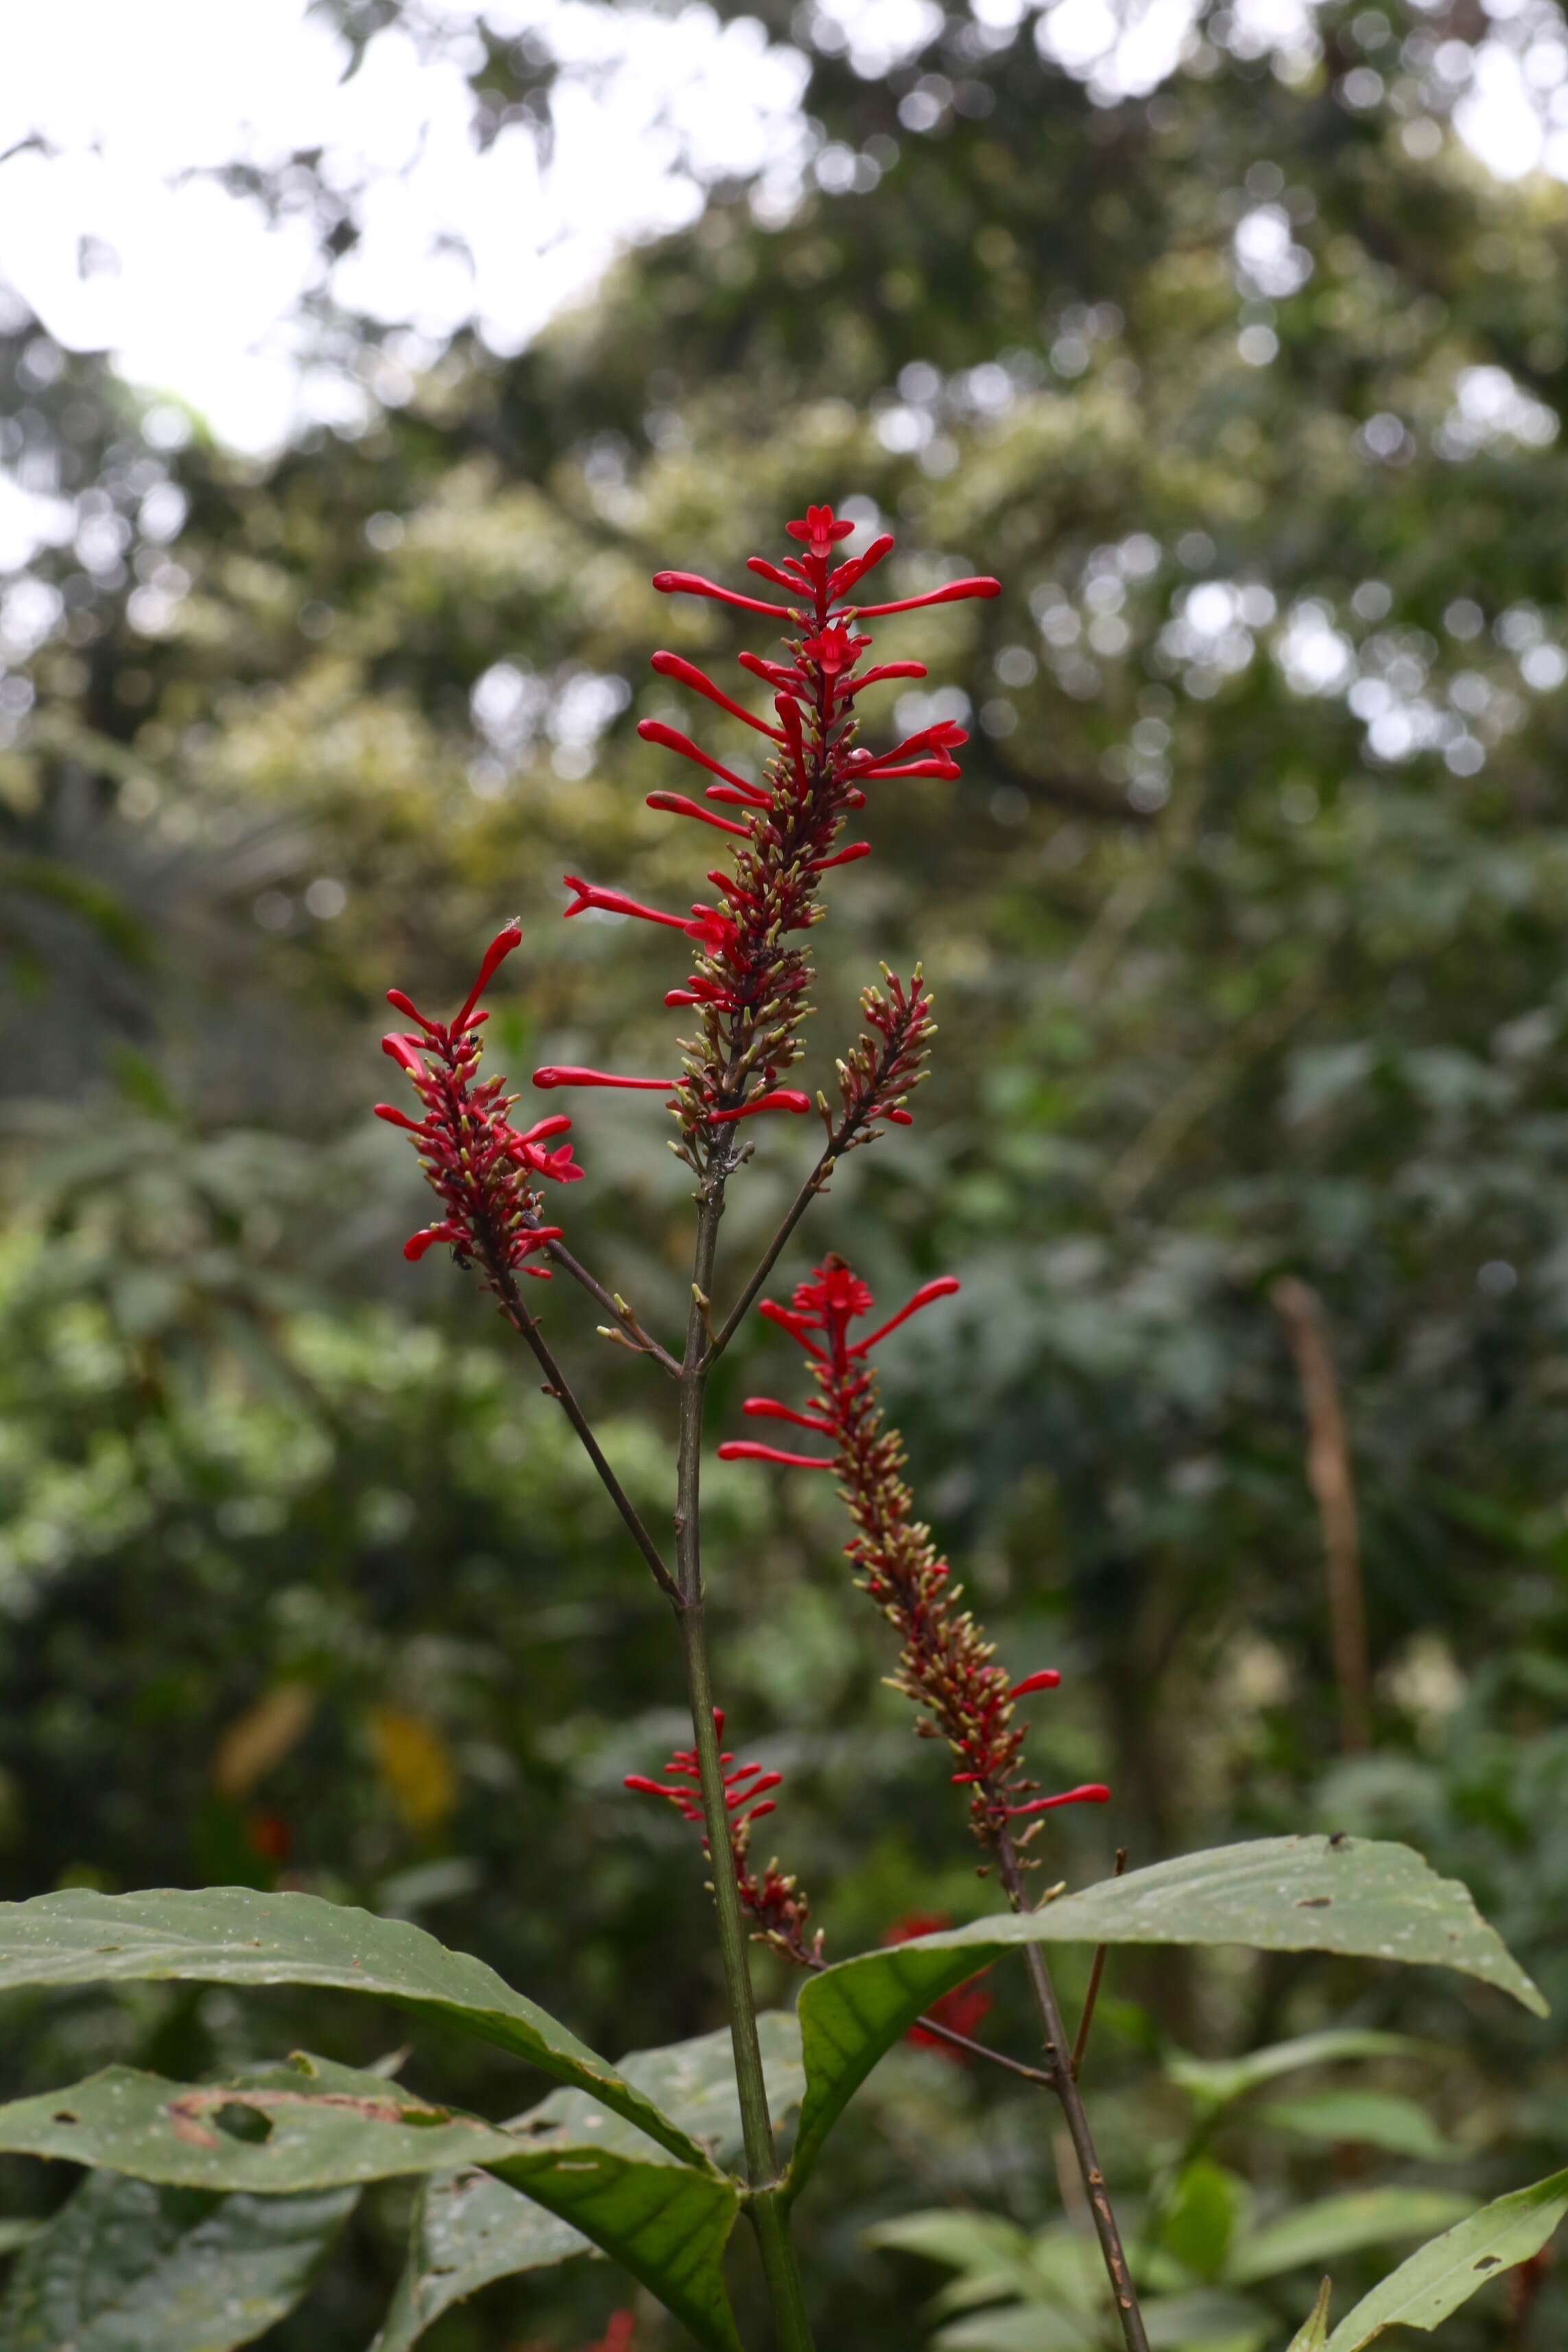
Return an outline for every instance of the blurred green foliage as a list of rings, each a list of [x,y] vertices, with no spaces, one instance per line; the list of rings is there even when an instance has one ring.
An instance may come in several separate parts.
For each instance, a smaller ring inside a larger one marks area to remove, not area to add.
[[[888,521],[905,581],[996,572],[1004,595],[884,625],[888,655],[928,660],[942,713],[974,714],[964,779],[868,812],[877,857],[838,877],[821,950],[820,1074],[879,961],[921,957],[943,1035],[910,1134],[858,1156],[779,1276],[847,1248],[880,1293],[956,1270],[964,1291],[887,1348],[886,1387],[928,1510],[1019,1671],[1058,1664],[1042,1764],[1106,1777],[1110,1816],[1060,1831],[1051,1872],[1094,1874],[1226,1837],[1311,1825],[1404,1835],[1464,1877],[1562,2013],[1568,1979],[1568,615],[1561,581],[1568,194],[1488,178],[1448,126],[1476,12],[1329,5],[1290,51],[1215,6],[1152,96],[1103,100],[1045,60],[1030,29],[952,8],[923,53],[863,74],[826,16],[756,8],[773,37],[811,39],[820,182],[782,226],[721,186],[692,229],[626,259],[584,312],[506,362],[463,340],[410,374],[374,330],[334,329],[374,390],[370,427],[243,464],[29,323],[4,337],[6,461],[77,504],[76,544],[44,550],[0,607],[0,1888],[273,1880],[417,1916],[616,2052],[706,2030],[717,1985],[695,1853],[620,1793],[680,1729],[679,1670],[661,1608],[587,1474],[478,1297],[397,1244],[422,1214],[396,1139],[376,1129],[378,1000],[387,982],[454,1001],[500,919],[521,908],[524,946],[497,995],[491,1059],[652,1068],[668,1057],[668,947],[586,920],[561,929],[563,870],[678,903],[697,888],[691,842],[641,803],[668,776],[634,733],[670,708],[646,656],[657,643],[724,662],[741,636],[714,608],[672,607],[648,586],[659,564],[737,572],[813,497]],[[1352,2023],[1444,2045],[1419,2109],[1248,2109],[1215,2180],[1483,2192],[1560,2162],[1568,2104],[1561,2049],[1501,2002],[1314,1962],[1115,1963],[1090,2077],[1115,2178],[1144,2188],[1168,2157],[1176,2093],[1148,2061],[1173,2039],[1226,2058],[1281,2034]],[[848,1588],[832,1498],[735,1467],[711,1475],[709,1540],[722,1693],[738,1736],[787,1772],[776,1828],[831,1950],[873,1943],[901,1913],[984,1902],[942,1780],[880,1683],[886,1653]],[[839,2340],[907,2347],[909,2257],[864,2233],[920,2204],[1054,2246],[1062,2200],[1028,2100],[904,2053],[877,2078],[803,2220]],[[1323,1298],[1352,1433],[1373,1674],[1374,1745],[1340,1754],[1320,1541],[1300,1400],[1269,1286],[1282,1272]],[[329,2039],[316,2000],[279,1996],[263,2045],[256,2007],[187,1992],[26,2006],[5,2038],[8,2095],[119,2056],[188,2074]],[[588,1097],[571,1244],[663,1331],[678,1328],[689,1224],[658,1112]],[[546,1307],[639,1505],[668,1512],[669,1402],[558,1281]],[[489,2291],[429,2339],[439,2352],[574,2345],[602,2326],[614,2284],[601,2268]],[[321,2286],[267,2342],[360,2352],[397,2270],[388,2196],[366,2200]],[[804,1145],[765,1137],[725,1219],[731,1289],[786,1202]],[[475,81],[482,103],[542,105],[538,48],[493,41]],[[471,2048],[442,2053],[447,2084],[501,2114],[521,2102]],[[775,1351],[759,1327],[717,1384],[716,1431]],[[370,2063],[397,2036],[332,2011],[334,2049]],[[5,2210],[45,2210],[60,2185],[23,2165],[4,2175]],[[1444,2341],[1500,2343],[1500,2288]],[[1024,2048],[1018,1988],[999,1979],[992,2031]],[[1497,29],[1563,52],[1555,8]]]

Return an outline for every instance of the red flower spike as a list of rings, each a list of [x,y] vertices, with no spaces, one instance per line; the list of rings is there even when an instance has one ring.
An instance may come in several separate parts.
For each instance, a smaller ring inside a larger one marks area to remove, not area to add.
[[[736,1764],[732,1754],[721,1755],[732,1866],[741,1904],[755,1922],[754,1940],[768,1942],[798,1966],[815,1969],[822,1966],[822,1933],[805,1940],[810,1906],[794,1877],[782,1875],[775,1859],[759,1877],[748,1859],[752,1825],[778,1810],[769,1792],[782,1784],[783,1774],[752,1761]],[[664,1767],[664,1779],[658,1781],[643,1775],[627,1775],[623,1784],[630,1790],[665,1800],[690,1824],[704,1825],[696,1748],[676,1751]],[[724,1724],[723,1710],[713,1709],[715,1731],[721,1739]],[[703,1851],[712,1858],[704,1829]]]
[[[873,1294],[843,1260],[831,1255],[795,1292],[789,1307],[763,1300],[758,1311],[784,1329],[808,1356],[815,1393],[803,1412],[764,1397],[745,1400],[746,1415],[790,1422],[832,1440],[832,1457],[798,1454],[754,1441],[729,1440],[717,1450],[723,1460],[749,1459],[836,1473],[855,1531],[847,1549],[859,1584],[899,1633],[902,1649],[893,1684],[921,1710],[923,1730],[945,1739],[956,1763],[952,1782],[969,1790],[971,1829],[983,1844],[994,1846],[1018,1822],[1074,1804],[1108,1801],[1109,1791],[1098,1782],[1045,1797],[1023,1772],[1024,1726],[1014,1717],[1017,1699],[1059,1685],[1057,1670],[1042,1669],[1011,1685],[928,1533],[914,1516],[914,1500],[900,1475],[904,1455],[900,1433],[884,1424],[869,1352],[913,1315],[960,1288],[956,1278],[943,1275],[921,1286],[900,1312],[858,1340],[850,1340],[853,1326],[873,1313]],[[874,997],[879,1026],[904,1034],[889,1000]],[[900,1013],[922,1002],[918,973],[910,992],[892,982]]]
[[[649,794],[649,805],[723,831],[733,845],[733,869],[709,876],[720,904],[695,906],[689,919],[573,877],[571,915],[597,908],[681,931],[696,944],[695,970],[664,1001],[700,1016],[672,1096],[682,1135],[678,1149],[700,1175],[729,1150],[717,1130],[764,1108],[797,1109],[804,1099],[780,1083],[801,1056],[812,969],[799,938],[819,919],[823,875],[868,856],[869,844],[840,841],[844,818],[865,803],[867,783],[957,776],[952,750],[963,734],[949,722],[922,731],[880,755],[855,748],[857,697],[866,685],[926,675],[923,664],[904,662],[861,670],[870,641],[849,598],[858,583],[892,550],[891,536],[879,533],[858,558],[836,559],[855,526],[822,503],[787,527],[798,551],[778,562],[753,556],[749,570],[784,592],[786,603],[771,604],[690,572],[660,571],[657,589],[701,596],[785,623],[783,659],[744,651],[741,667],[774,690],[772,721],[745,709],[692,662],[667,649],[653,656],[655,673],[689,688],[766,738],[773,748],[762,782],[752,784],[661,719],[639,721],[639,736],[698,765],[718,780],[701,796],[761,822],[716,819],[683,793]],[[863,1036],[839,1071],[847,1119],[831,1130],[839,1152],[910,1118],[904,1101],[919,1076],[932,1023],[918,982],[891,1003],[872,992],[883,1041]],[[994,582],[961,581],[886,609],[994,593]]]
[[[414,1234],[405,1244],[405,1257],[416,1263],[438,1243],[481,1267],[488,1286],[505,1300],[519,1271],[549,1279],[549,1268],[530,1262],[563,1235],[561,1228],[542,1223],[536,1179],[568,1183],[583,1176],[568,1144],[551,1153],[542,1147],[548,1139],[569,1130],[571,1119],[558,1115],[520,1134],[507,1117],[517,1097],[505,1096],[500,1077],[478,1078],[481,1045],[477,1034],[486,1016],[476,1009],[482,992],[521,938],[514,923],[491,940],[471,989],[454,1020],[445,1024],[424,1015],[402,991],[389,991],[389,1001],[416,1024],[419,1035],[389,1034],[382,1048],[408,1076],[426,1115],[417,1122],[390,1104],[376,1105],[375,1115],[413,1138],[424,1174],[446,1213],[439,1221]]]

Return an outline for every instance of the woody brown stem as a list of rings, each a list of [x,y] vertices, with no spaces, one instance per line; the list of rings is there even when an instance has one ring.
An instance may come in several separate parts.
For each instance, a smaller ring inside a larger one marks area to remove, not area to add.
[[[1149,2352],[1148,2339],[1118,2225],[1070,2063],[1066,2034],[1052,1979],[1040,1948],[1029,1943],[1024,1954],[1044,2032],[1051,2089],[1059,2101],[1100,2243],[1126,2352]],[[1022,1914],[1027,1907],[1018,1855],[1009,1833],[1004,1829],[995,1839],[999,1873],[1014,1912]]]
[[[1314,1288],[1289,1276],[1276,1282],[1269,1296],[1285,1327],[1301,1389],[1308,1430],[1307,1475],[1318,1509],[1323,1546],[1332,1657],[1340,1706],[1342,1747],[1347,1754],[1364,1751],[1370,1745],[1370,1679],[1364,1594],[1360,1562],[1358,1520],[1350,1446],[1322,1301]]]
[[[680,1368],[676,1359],[648,1334],[633,1313],[610,1291],[601,1284],[561,1242],[552,1242],[547,1245],[547,1254],[554,1264],[583,1287],[608,1314],[635,1352],[648,1355],[670,1377],[679,1377]]]
[[[629,1534],[647,1562],[659,1587],[679,1612],[682,1606],[681,1591],[638,1514],[619,1482],[541,1330],[522,1301],[515,1276],[500,1255],[480,1235],[486,1269],[508,1321],[529,1346],[545,1376],[546,1391],[562,1406]]]

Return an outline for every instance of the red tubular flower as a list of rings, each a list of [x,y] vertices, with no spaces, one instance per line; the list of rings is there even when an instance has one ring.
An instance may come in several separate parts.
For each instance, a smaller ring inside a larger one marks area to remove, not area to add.
[[[488,1285],[504,1297],[517,1271],[549,1279],[549,1267],[528,1262],[562,1236],[562,1229],[541,1222],[542,1201],[531,1179],[570,1183],[584,1175],[567,1145],[546,1150],[547,1140],[570,1129],[571,1119],[556,1114],[520,1133],[507,1118],[517,1097],[504,1095],[502,1077],[477,1078],[481,1049],[478,1033],[488,1015],[477,1009],[479,996],[522,936],[514,923],[499,933],[487,950],[475,982],[454,1021],[447,1024],[428,1018],[400,991],[391,990],[388,1002],[416,1024],[417,1034],[392,1033],[383,1040],[383,1049],[408,1076],[426,1114],[417,1121],[391,1105],[376,1105],[375,1115],[409,1134],[416,1142],[424,1173],[446,1212],[441,1221],[409,1237],[404,1255],[416,1262],[438,1243],[451,1246],[460,1260],[482,1265]]]
[[[980,1971],[933,2003],[927,2013],[931,2021],[971,2039],[994,2006],[994,1998],[982,1980],[987,1971]],[[952,1923],[946,1914],[911,1914],[889,1927],[882,1938],[885,1947],[894,1947],[945,1929]],[[970,2055],[918,2024],[910,2028],[904,2038],[910,2043],[930,2049],[952,2063],[963,2066],[973,2063]]]
[[[809,1905],[794,1877],[782,1875],[775,1858],[759,1877],[750,1864],[749,1852],[752,1825],[777,1809],[770,1792],[782,1784],[782,1775],[753,1762],[737,1763],[731,1752],[721,1754],[732,1864],[741,1901],[756,1923],[754,1940],[768,1942],[798,1965],[810,1968],[821,1966],[822,1931],[806,1942]],[[628,1790],[668,1801],[687,1822],[701,1826],[703,1819],[696,1748],[675,1751],[665,1766],[663,1780],[628,1774],[623,1783]],[[722,1709],[713,1709],[715,1731],[721,1739],[725,1718]],[[702,1850],[711,1854],[705,1832]]]
[[[733,842],[734,872],[709,876],[723,909],[697,906],[689,920],[568,877],[571,916],[595,907],[683,931],[699,947],[695,971],[665,999],[698,1014],[672,1103],[682,1134],[677,1148],[700,1173],[714,1151],[731,1150],[713,1131],[755,1111],[798,1108],[799,1097],[779,1082],[799,1058],[811,967],[798,939],[819,918],[821,876],[870,854],[868,843],[839,841],[845,815],[865,803],[865,783],[926,776],[951,779],[959,772],[952,755],[964,730],[944,721],[879,754],[856,749],[857,696],[874,681],[926,675],[918,662],[860,669],[871,641],[860,625],[868,611],[898,611],[998,593],[994,580],[971,578],[888,606],[858,609],[850,600],[858,582],[892,550],[891,537],[882,533],[857,559],[835,560],[855,526],[823,503],[786,527],[797,551],[777,563],[752,556],[748,569],[784,592],[786,604],[768,603],[689,572],[659,572],[653,584],[662,592],[695,595],[787,623],[783,660],[742,653],[742,667],[773,690],[772,716],[753,713],[684,656],[664,649],[652,656],[654,672],[688,688],[765,738],[772,748],[763,782],[753,785],[663,720],[643,719],[637,731],[718,778],[703,796],[740,811],[737,821],[712,817],[684,794],[651,794],[648,805],[723,830]],[[884,1118],[906,1124],[908,1113],[855,1096],[861,1140]]]
[[[632,2352],[636,2326],[635,2315],[628,2309],[622,2309],[612,2315],[604,2336],[596,2344],[586,2348],[586,2352]]]
[[[858,1583],[900,1636],[899,1672],[891,1680],[921,1710],[921,1735],[945,1739],[958,1764],[952,1781],[969,1790],[971,1827],[982,1843],[994,1845],[1018,1822],[1030,1823],[1013,1843],[1026,1844],[1046,1813],[1070,1804],[1108,1801],[1110,1790],[1097,1783],[1043,1797],[1023,1772],[1024,1726],[1015,1717],[1018,1699],[1058,1685],[1059,1675],[1047,1668],[1012,1683],[969,1610],[959,1607],[963,1591],[915,1513],[913,1498],[900,1474],[905,1457],[900,1433],[885,1424],[868,1353],[911,1316],[960,1288],[956,1278],[942,1276],[921,1286],[898,1313],[856,1341],[851,1328],[874,1311],[871,1291],[841,1258],[830,1255],[794,1294],[790,1307],[763,1300],[759,1313],[788,1332],[807,1357],[816,1393],[803,1412],[768,1398],[748,1398],[744,1409],[749,1417],[782,1420],[820,1433],[834,1445],[830,1455],[803,1454],[751,1441],[726,1441],[718,1450],[721,1460],[752,1459],[837,1473],[856,1533],[847,1549]]]

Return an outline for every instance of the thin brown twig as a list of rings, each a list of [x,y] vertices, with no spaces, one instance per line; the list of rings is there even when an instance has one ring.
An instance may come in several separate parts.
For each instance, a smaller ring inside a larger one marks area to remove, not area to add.
[[[631,1309],[616,1295],[608,1290],[560,1241],[548,1244],[546,1254],[556,1265],[582,1286],[614,1320],[634,1352],[649,1356],[671,1377],[679,1377],[679,1366],[676,1359],[648,1334]],[[543,1221],[538,1217],[525,1217],[524,1223],[536,1226]]]
[[[508,1321],[528,1345],[545,1375],[546,1391],[561,1404],[624,1523],[666,1596],[679,1613],[684,1605],[680,1586],[669,1570],[641,1518],[619,1482],[541,1330],[521,1299],[515,1276],[498,1253],[487,1246],[484,1252],[486,1266]]]
[[[1347,1754],[1363,1752],[1370,1745],[1371,1696],[1365,1603],[1360,1558],[1358,1518],[1349,1440],[1322,1299],[1311,1286],[1291,1276],[1276,1281],[1269,1296],[1285,1327],[1300,1381],[1308,1429],[1307,1477],[1317,1505],[1323,1546],[1332,1656],[1340,1706],[1342,1747]]]
[[[1115,2213],[1108,2193],[1083,2104],[1068,2059],[1066,2035],[1051,1977],[1039,1945],[1031,1943],[1025,1947],[1025,1956],[1044,2032],[1052,2090],[1058,2100],[1089,2200],[1126,2352],[1149,2352],[1148,2339]],[[1014,1911],[1021,1913],[1026,1908],[1021,1865],[1012,1839],[1004,1828],[995,1841],[999,1874]]]
[[[1102,1943],[1096,1947],[1091,1965],[1083,2008],[1070,2061],[1070,2070],[1074,2082],[1078,2080],[1086,2050],[1107,1958],[1108,1947]],[[1128,1859],[1127,1848],[1117,1848],[1113,1875],[1118,1878],[1124,1874]]]
[[[910,2031],[918,2031],[941,2041],[968,2057],[984,2061],[1031,2084],[1046,2087],[1053,2086],[1054,2077],[1047,2072],[1013,2058],[948,2026],[927,2013],[917,2018]],[[804,1956],[799,1963],[818,1973],[830,1965],[822,1959]]]
[[[728,1347],[811,1202],[826,1185],[837,1162],[872,1116],[878,1095],[900,1048],[889,1039],[860,1103],[846,1113],[831,1132],[824,1150],[805,1181],[742,1293],[711,1343],[706,1361],[710,1367]]]

